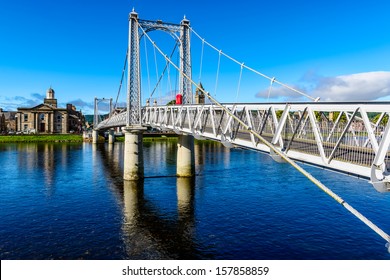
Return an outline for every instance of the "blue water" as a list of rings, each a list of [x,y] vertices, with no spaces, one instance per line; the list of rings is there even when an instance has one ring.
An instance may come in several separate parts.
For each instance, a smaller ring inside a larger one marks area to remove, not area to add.
[[[85,144],[0,144],[0,259],[390,259],[384,240],[332,199],[316,187],[289,165],[276,163],[268,155],[241,149],[227,149],[216,143],[196,144],[196,169],[197,175],[195,179],[178,179],[174,176],[176,168],[176,142],[153,142],[144,144],[145,170],[146,179],[137,183],[122,182],[123,144],[116,142],[114,146]],[[303,166],[326,185],[388,233],[390,232],[390,194],[379,194],[367,181],[311,167]]]

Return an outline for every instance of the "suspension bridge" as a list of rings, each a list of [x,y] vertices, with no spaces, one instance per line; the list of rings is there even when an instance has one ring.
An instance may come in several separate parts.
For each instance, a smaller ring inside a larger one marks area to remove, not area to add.
[[[129,42],[120,87],[122,87],[125,70],[127,66],[127,81],[126,108],[119,109],[110,102],[110,112],[104,120],[99,121],[98,99],[95,99],[95,110],[93,142],[97,143],[99,131],[109,130],[111,140],[114,128],[120,127],[125,134],[124,163],[124,180],[137,180],[144,177],[142,142],[143,133],[149,128],[175,132],[178,136],[177,177],[187,177],[194,176],[194,139],[208,139],[220,142],[228,148],[239,147],[269,153],[276,161],[289,163],[321,189],[356,216],[388,242],[390,237],[301,167],[297,162],[302,162],[368,179],[376,190],[383,193],[390,191],[390,122],[388,122],[390,111],[390,102],[323,102],[285,84],[273,77],[268,76],[231,57],[202,38],[190,25],[190,21],[185,18],[178,24],[167,23],[160,20],[154,21],[139,19],[134,9],[129,16]],[[272,87],[276,85],[298,94],[308,100],[304,102],[288,102],[246,103],[242,101],[231,103],[222,103],[217,100],[216,95],[205,90],[200,82],[195,82],[192,77],[191,38],[201,40],[201,52],[200,69],[202,69],[204,48],[208,47],[218,55],[215,92],[218,84],[222,56],[238,66],[239,78],[237,85],[237,98],[240,92],[243,70],[248,71],[267,81],[269,86],[268,97],[272,91]],[[151,104],[151,97],[142,106],[141,87],[140,39],[153,45],[154,55],[158,54],[166,63],[152,95],[165,73],[175,71],[179,74],[179,94],[176,99],[176,104],[164,105]],[[178,45],[179,51],[179,64],[175,63],[172,55],[167,55],[149,36],[150,31],[160,30],[171,35],[176,43],[173,53]]]

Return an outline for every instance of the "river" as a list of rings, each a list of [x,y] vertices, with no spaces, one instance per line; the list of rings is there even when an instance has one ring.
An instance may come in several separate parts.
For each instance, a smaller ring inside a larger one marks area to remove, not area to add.
[[[202,142],[196,144],[196,177],[192,179],[175,178],[176,145],[174,141],[144,142],[145,179],[137,183],[122,181],[123,159],[123,143],[93,145],[89,143],[77,144],[48,143],[44,144],[0,144],[0,210],[0,259],[228,259],[390,259],[384,240],[290,166],[274,162],[268,155],[252,151],[239,149],[228,149],[218,143]],[[390,232],[390,194],[379,194],[367,181],[305,165],[307,170],[388,233]]]

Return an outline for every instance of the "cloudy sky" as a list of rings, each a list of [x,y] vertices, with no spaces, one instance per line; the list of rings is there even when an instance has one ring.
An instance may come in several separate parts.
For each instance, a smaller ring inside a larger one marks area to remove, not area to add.
[[[40,0],[0,1],[0,107],[6,110],[14,110],[20,106],[33,106],[41,103],[46,91],[50,86],[54,88],[59,104],[73,103],[85,113],[92,113],[94,97],[116,99],[118,91],[121,104],[126,100],[125,96],[126,80],[120,92],[119,87],[127,45],[128,29],[128,15],[134,7],[140,18],[153,20],[160,19],[167,22],[180,23],[184,16],[190,20],[192,28],[205,40],[245,65],[324,101],[390,100],[390,21],[388,17],[390,2],[386,0],[360,1],[331,0],[327,1],[287,1],[283,0],[267,1],[247,0],[222,2],[205,0],[191,1],[167,0],[163,1],[151,0],[82,0],[60,0],[56,1]],[[192,34],[191,40],[193,80],[202,82],[203,86],[222,102],[302,101],[307,99],[274,84],[270,91],[270,82],[246,70],[241,71],[240,65],[233,63],[202,43],[200,39]],[[143,53],[141,58],[143,102],[149,97],[164,68],[164,60],[154,57],[159,55],[146,40],[139,45]],[[152,97],[163,103],[173,98],[178,89],[176,73],[170,67]],[[175,43],[169,35],[154,35],[153,39],[168,55]]]

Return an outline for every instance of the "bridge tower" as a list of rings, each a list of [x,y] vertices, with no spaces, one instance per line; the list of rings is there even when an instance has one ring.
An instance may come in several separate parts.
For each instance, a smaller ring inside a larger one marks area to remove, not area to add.
[[[184,17],[181,23],[180,38],[180,67],[181,71],[180,76],[180,91],[183,96],[183,104],[192,104],[193,102],[192,85],[190,80],[192,75],[191,59],[190,46],[190,32],[189,28],[190,22]],[[195,167],[194,144],[194,137],[191,135],[179,135],[178,139],[177,164],[177,177],[192,177],[195,173]]]
[[[160,20],[156,21],[142,20],[138,19],[138,15],[134,10],[130,13],[129,20],[128,70],[127,107],[125,134],[124,175],[124,180],[137,180],[144,177],[142,138],[146,128],[142,126],[141,105],[140,66],[139,41],[139,27],[143,28],[145,32],[156,30],[161,30],[172,34],[180,31],[180,37],[177,37],[180,43],[180,67],[181,71],[179,88],[180,92],[183,96],[183,104],[189,104],[193,103],[191,76],[190,29],[189,22],[185,17],[180,24],[176,24],[164,23]],[[182,177],[189,177],[194,175],[195,166],[194,153],[194,138],[190,135],[180,135],[178,142],[177,165],[177,176]]]
[[[129,31],[128,54],[128,72],[127,95],[126,127],[123,129],[125,134],[124,161],[124,180],[137,180],[144,177],[143,154],[143,132],[147,129],[141,125],[141,100],[140,77],[139,52],[138,14],[133,10],[129,16]]]

